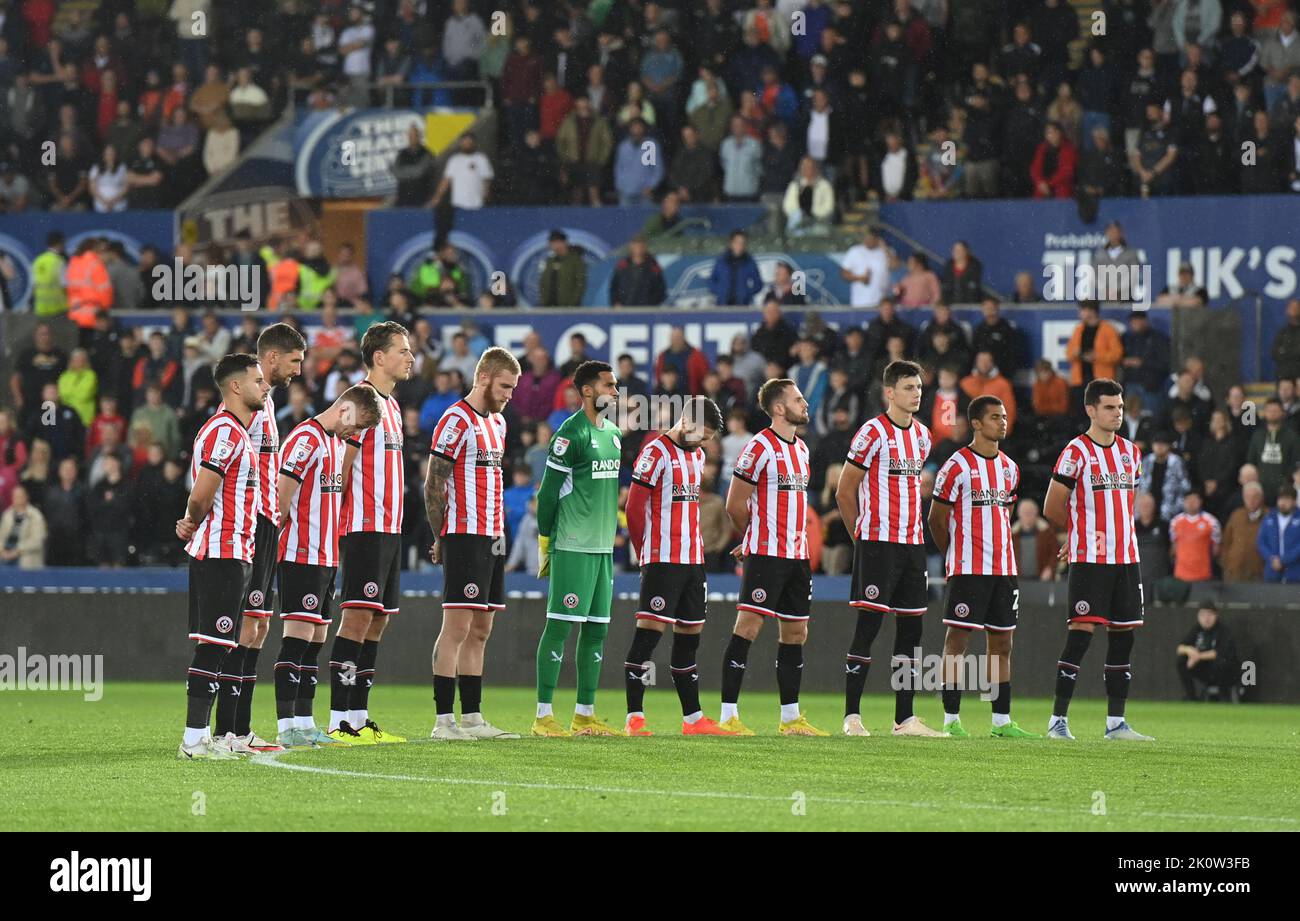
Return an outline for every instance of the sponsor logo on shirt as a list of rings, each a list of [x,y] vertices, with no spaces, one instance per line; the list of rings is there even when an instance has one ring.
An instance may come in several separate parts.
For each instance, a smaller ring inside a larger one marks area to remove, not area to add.
[[[558,456],[561,456],[565,454],[570,443],[568,439],[563,437],[555,437],[553,448],[553,453]]]

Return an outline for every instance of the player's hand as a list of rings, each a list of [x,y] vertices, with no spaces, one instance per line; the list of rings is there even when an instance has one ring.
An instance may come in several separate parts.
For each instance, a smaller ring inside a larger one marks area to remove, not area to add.
[[[187,515],[177,520],[175,531],[178,538],[184,541],[188,541],[193,536],[197,529],[198,525]]]
[[[429,555],[432,563],[437,564],[441,563],[440,556],[440,540],[435,539],[429,550]]]
[[[1190,668],[1197,664],[1200,659],[1200,653],[1196,650],[1190,650],[1187,655],[1187,667]]]
[[[1066,561],[1068,557],[1068,552],[1069,548],[1068,543],[1060,547],[1056,558],[1060,561]]]
[[[738,562],[742,562],[745,556],[745,548],[743,543],[736,546],[731,552],[732,557]]]
[[[551,538],[539,535],[538,539],[539,557],[538,579],[549,575],[550,567],[550,560],[549,551]]]

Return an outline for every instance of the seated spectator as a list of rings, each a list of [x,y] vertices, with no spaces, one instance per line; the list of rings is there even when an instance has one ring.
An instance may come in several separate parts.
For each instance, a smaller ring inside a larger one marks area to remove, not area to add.
[[[1012,544],[1020,577],[1027,580],[1054,581],[1057,577],[1059,542],[1050,524],[1041,514],[1037,502],[1029,497],[1018,502],[1016,519],[1011,528]]]
[[[924,253],[915,252],[907,259],[907,274],[895,287],[893,292],[900,306],[905,308],[928,307],[940,302],[942,296],[940,283],[937,275],[930,269],[928,257]]]
[[[973,400],[977,397],[986,395],[993,396],[1001,400],[1006,411],[1008,434],[1013,430],[1016,417],[1016,400],[1012,385],[995,364],[991,352],[983,351],[976,354],[972,372],[962,380],[961,387],[965,394]]]
[[[788,184],[784,197],[782,209],[786,219],[786,229],[792,236],[826,233],[835,214],[835,194],[831,183],[821,175],[817,162],[812,157],[806,156],[800,161],[799,174]]]
[[[1259,530],[1268,511],[1264,504],[1262,487],[1256,482],[1251,482],[1242,487],[1243,506],[1232,511],[1223,530],[1220,559],[1224,582],[1256,582],[1261,580],[1264,574],[1264,563],[1257,545]]]
[[[1217,519],[1203,511],[1203,500],[1201,494],[1194,489],[1187,492],[1183,500],[1183,511],[1171,520],[1169,528],[1171,551],[1174,561],[1174,577],[1184,582],[1204,582],[1213,578],[1213,564],[1219,555],[1221,540],[1221,528]]]
[[[1039,359],[1035,364],[1035,378],[1032,390],[1032,404],[1035,415],[1044,418],[1065,417],[1069,413],[1070,403],[1069,387],[1065,379],[1058,375],[1049,359]]]
[[[1297,491],[1294,487],[1288,484],[1280,487],[1277,492],[1276,507],[1266,515],[1259,529],[1256,545],[1264,562],[1264,578],[1265,582],[1292,584],[1300,583],[1300,516],[1295,515]]]
[[[20,485],[13,489],[10,506],[0,515],[0,566],[13,566],[27,570],[44,568],[45,564],[45,549],[48,536],[46,521],[40,509],[30,502],[27,489]]]
[[[1050,121],[1044,130],[1044,139],[1037,149],[1030,167],[1030,177],[1033,183],[1034,197],[1039,199],[1048,198],[1065,199],[1074,197],[1077,151],[1075,146],[1065,135],[1060,125]]]
[[[1197,621],[1176,649],[1178,674],[1185,691],[1185,701],[1221,700],[1226,698],[1235,702],[1240,695],[1241,687],[1238,655],[1231,634],[1221,621],[1214,604],[1204,603],[1197,610]]]

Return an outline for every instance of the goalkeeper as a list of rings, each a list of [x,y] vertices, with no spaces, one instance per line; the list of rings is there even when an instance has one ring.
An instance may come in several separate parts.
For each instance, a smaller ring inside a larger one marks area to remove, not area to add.
[[[617,525],[621,445],[618,426],[598,413],[617,399],[617,384],[610,364],[589,360],[575,369],[573,385],[583,400],[583,408],[561,424],[551,440],[544,476],[536,499],[539,540],[539,577],[550,575],[546,625],[537,650],[537,709],[532,735],[555,737],[579,735],[621,736],[625,733],[596,717],[594,707],[604,645],[610,621],[613,589],[613,546]],[[577,644],[577,704],[569,731],[554,718],[552,704],[567,640],[574,624],[581,624]]]

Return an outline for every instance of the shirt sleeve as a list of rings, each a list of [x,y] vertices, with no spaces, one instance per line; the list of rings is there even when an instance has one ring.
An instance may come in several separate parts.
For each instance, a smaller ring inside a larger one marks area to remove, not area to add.
[[[1059,457],[1053,472],[1053,479],[1072,490],[1082,469],[1082,458],[1078,449],[1073,446],[1068,446]]]
[[[757,439],[752,439],[746,446],[739,456],[733,471],[733,475],[752,485],[757,485],[760,474],[767,461],[768,453],[762,442]]]
[[[960,465],[956,463],[955,458],[950,458],[944,465],[937,475],[933,491],[933,500],[948,505],[954,505],[960,496],[961,488],[962,472]]]
[[[850,463],[864,470],[868,468],[879,452],[880,440],[878,431],[874,426],[866,425],[859,430],[852,443],[846,459]]]
[[[431,453],[454,463],[461,457],[466,434],[469,430],[464,419],[456,413],[450,412],[444,414],[436,426],[432,436]]]
[[[652,490],[658,486],[661,474],[663,454],[653,443],[643,448],[635,464],[632,477],[633,482],[637,483]]]
[[[238,438],[231,426],[225,425],[213,429],[198,446],[198,461],[200,466],[211,470],[224,477],[228,471],[242,455],[244,450],[244,442]]]
[[[316,460],[321,448],[319,441],[307,430],[294,435],[284,447],[282,464],[279,472],[296,480],[301,483],[306,472]]]
[[[573,438],[574,432],[571,427],[561,426],[560,430],[555,433],[550,443],[546,465],[562,473],[568,473],[579,463],[583,446],[580,439]]]

